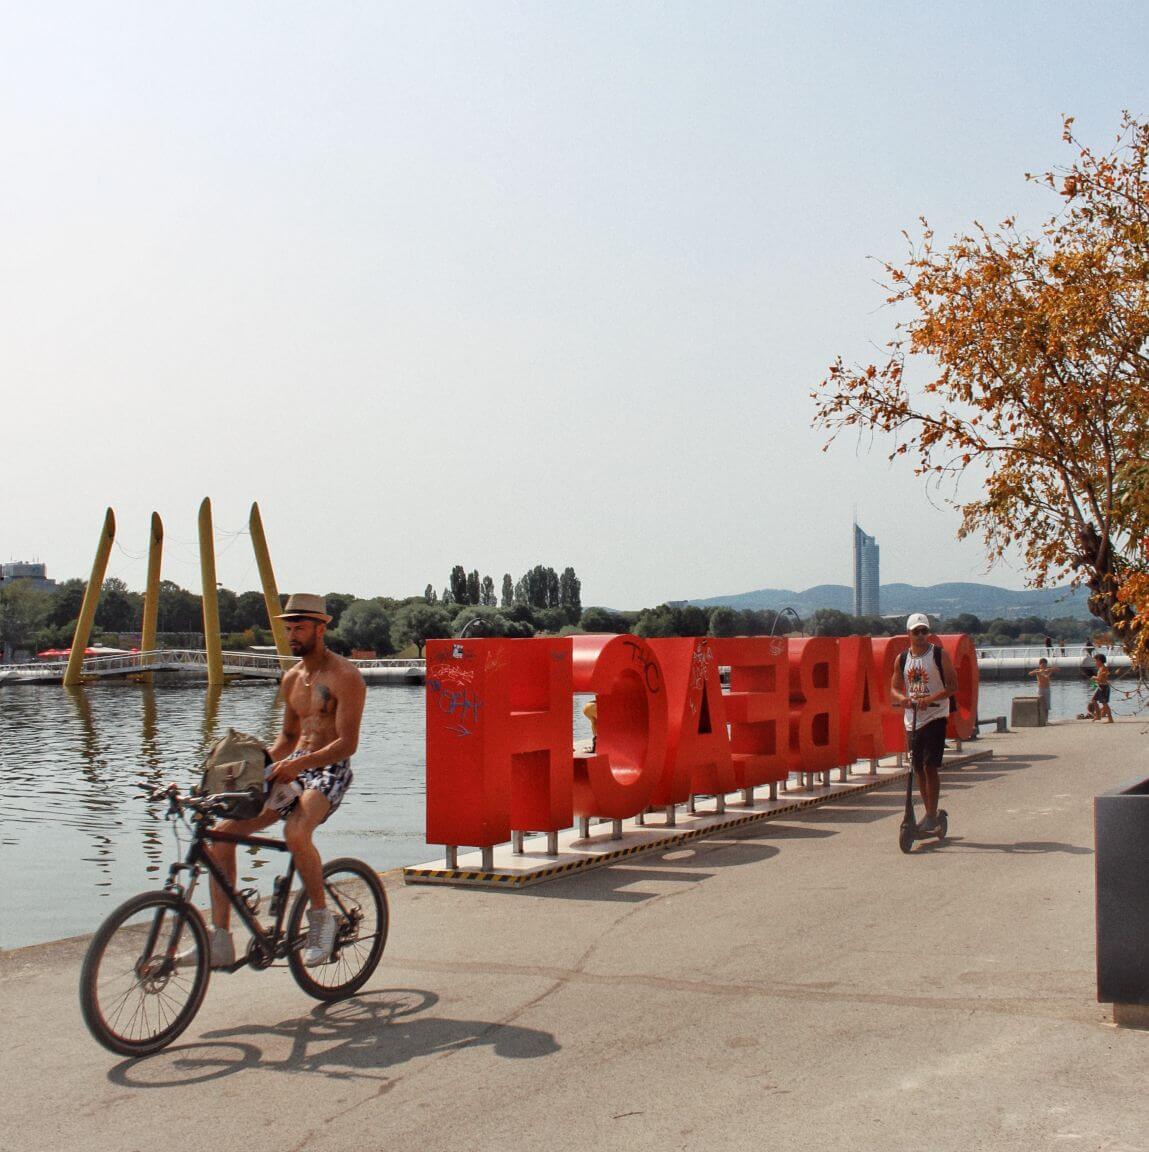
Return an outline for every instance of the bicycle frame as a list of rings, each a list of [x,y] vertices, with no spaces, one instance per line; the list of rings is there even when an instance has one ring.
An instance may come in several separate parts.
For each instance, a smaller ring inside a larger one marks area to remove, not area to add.
[[[201,825],[194,829],[192,842],[183,861],[171,865],[166,889],[179,892],[189,901],[200,873],[206,869],[252,936],[252,944],[247,954],[230,967],[233,971],[251,962],[265,967],[277,959],[286,959],[288,950],[284,937],[284,928],[295,870],[294,860],[289,858],[286,872],[274,880],[271,900],[276,904],[274,927],[269,931],[265,929],[204,846],[209,842],[222,842],[260,847],[282,852],[290,852],[285,841],[261,836],[244,836],[205,828]],[[178,882],[177,875],[184,870],[192,872],[192,881],[185,890]]]
[[[251,934],[246,954],[222,970],[233,972],[247,965],[259,971],[285,959],[295,981],[306,994],[327,1003],[356,993],[375,971],[386,942],[389,921],[386,894],[375,870],[358,859],[338,858],[324,867],[324,894],[332,903],[337,928],[330,953],[318,964],[308,965],[300,926],[307,895],[290,891],[297,871],[293,858],[276,878],[269,914],[274,923],[265,929],[257,917],[259,904],[225,874],[223,865],[211,857],[212,843],[241,844],[291,853],[286,840],[214,829],[230,801],[251,799],[247,793],[184,798],[172,784],[163,790],[147,789],[152,800],[168,799],[165,817],[187,823],[191,838],[182,859],[172,861],[163,890],[141,893],[125,901],[105,918],[86,951],[80,975],[80,1005],[85,1023],[98,1043],[119,1054],[137,1058],[160,1050],[185,1030],[201,1006],[211,975],[211,949],[200,912],[191,902],[200,876],[206,872]],[[191,936],[192,947],[180,953],[181,939]]]

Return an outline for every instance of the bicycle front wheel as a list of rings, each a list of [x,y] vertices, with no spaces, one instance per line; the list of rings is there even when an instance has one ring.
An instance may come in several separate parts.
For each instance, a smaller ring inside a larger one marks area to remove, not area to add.
[[[336,917],[337,927],[334,947],[329,962],[310,968],[303,964],[301,952],[304,943],[303,916],[311,904],[305,890],[299,894],[292,909],[287,929],[292,945],[288,955],[289,967],[296,982],[306,993],[320,1000],[335,1000],[352,995],[371,977],[383,953],[389,925],[389,911],[385,892],[376,872],[361,860],[342,858],[328,862],[323,869],[327,906]]]
[[[109,915],[92,939],[83,963],[80,982],[80,997],[83,1019],[96,1041],[112,1051],[127,1056],[144,1056],[158,1051],[182,1033],[194,1017],[204,999],[210,975],[209,939],[202,917],[194,907],[170,892],[151,892],[131,898]]]

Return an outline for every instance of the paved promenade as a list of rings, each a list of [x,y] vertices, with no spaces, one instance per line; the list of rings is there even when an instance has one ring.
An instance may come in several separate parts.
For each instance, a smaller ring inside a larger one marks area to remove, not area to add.
[[[1094,984],[1092,795],[1149,772],[1149,721],[1122,717],[1114,726],[1070,722],[986,737],[995,757],[942,778],[952,840],[905,857],[896,846],[903,797],[897,786],[516,893],[407,887],[388,875],[394,927],[382,965],[362,994],[337,1006],[315,1005],[279,970],[215,978],[193,1027],[167,1052],[138,1062],[122,1061],[91,1042],[79,1017],[76,987],[84,940],[0,954],[1,1148],[28,1152],[216,1149],[351,1150],[689,1149],[1012,1150],[1149,1150],[1149,1033],[1115,1028]]]

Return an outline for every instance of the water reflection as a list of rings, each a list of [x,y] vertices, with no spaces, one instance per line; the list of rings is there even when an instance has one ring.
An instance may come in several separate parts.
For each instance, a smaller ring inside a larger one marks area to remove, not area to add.
[[[147,779],[156,779],[160,764],[160,755],[158,738],[156,693],[153,685],[145,683],[140,686],[140,693],[142,704],[142,717],[141,748],[145,765],[153,771],[144,773]]]
[[[163,806],[149,802],[137,783],[157,786],[172,780],[187,788],[197,781],[206,747],[229,725],[270,742],[280,730],[283,708],[277,684],[244,682],[217,687],[158,678],[159,684],[97,683],[66,690],[57,685],[5,686],[0,693],[0,777],[5,783],[6,807],[0,842],[0,866],[8,883],[0,889],[0,947],[13,947],[92,930],[115,903],[140,890],[154,888],[177,853],[171,824],[163,820]],[[316,838],[324,856],[355,855],[382,869],[432,858],[423,838],[423,695],[420,687],[371,688],[355,764],[355,782],[346,802]],[[277,871],[283,857],[271,852],[265,862],[257,855],[241,856],[241,873],[252,883]]]
[[[99,746],[87,691],[83,686],[71,686],[64,689],[77,715],[82,739],[82,753],[85,764],[95,770],[99,764]]]
[[[209,685],[206,689],[203,718],[203,734],[201,755],[206,755],[209,748],[216,738],[216,730],[220,704],[224,690],[222,685]]]

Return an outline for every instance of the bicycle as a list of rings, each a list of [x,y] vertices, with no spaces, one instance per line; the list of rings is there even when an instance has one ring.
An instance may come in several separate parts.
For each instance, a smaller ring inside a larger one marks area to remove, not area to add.
[[[80,997],[83,1019],[96,1041],[115,1053],[132,1057],[152,1054],[173,1041],[188,1027],[204,1000],[211,973],[209,938],[203,917],[191,901],[197,881],[207,870],[252,936],[246,954],[221,971],[234,972],[245,966],[263,970],[284,959],[301,990],[318,1000],[333,1001],[353,995],[372,975],[385,948],[390,913],[385,892],[374,870],[362,861],[346,857],[328,861],[323,869],[326,898],[338,924],[330,962],[313,968],[304,967],[300,953],[306,936],[302,921],[310,899],[302,888],[288,911],[295,868],[291,858],[285,873],[275,879],[268,913],[275,921],[266,929],[257,917],[262,897],[253,889],[235,890],[204,845],[223,841],[287,852],[286,842],[262,836],[239,836],[212,829],[235,801],[251,799],[247,792],[184,797],[174,785],[158,790],[147,789],[152,800],[167,800],[164,820],[180,820],[192,835],[184,860],[172,863],[163,889],[131,897],[109,915],[91,940],[80,974]],[[178,850],[181,835],[177,824],[175,832]]]

